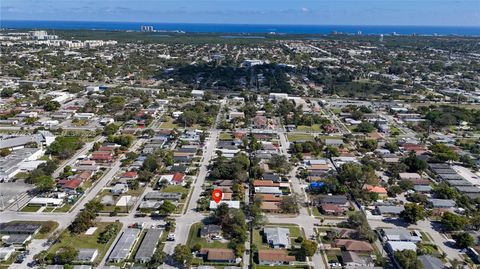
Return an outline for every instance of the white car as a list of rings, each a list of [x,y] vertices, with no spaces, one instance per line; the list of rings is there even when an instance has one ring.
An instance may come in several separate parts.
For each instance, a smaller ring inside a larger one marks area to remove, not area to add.
[[[168,241],[175,241],[175,234],[172,233],[168,235],[167,240]]]

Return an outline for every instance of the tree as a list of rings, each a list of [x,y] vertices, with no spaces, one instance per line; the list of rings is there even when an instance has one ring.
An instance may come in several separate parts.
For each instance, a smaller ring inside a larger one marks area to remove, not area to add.
[[[406,250],[399,251],[395,251],[394,256],[395,260],[400,264],[401,268],[406,269],[420,269],[424,267],[422,265],[417,258],[417,255],[415,251],[406,249]]]
[[[119,126],[113,123],[106,125],[103,130],[102,133],[104,136],[108,136],[113,135],[118,131],[119,127]]]
[[[454,231],[463,230],[468,222],[468,220],[463,216],[458,215],[447,211],[443,214],[441,218],[441,222],[445,230],[450,231]]]
[[[458,195],[457,191],[453,188],[449,186],[446,182],[442,182],[438,184],[436,184],[433,188],[433,194],[434,192],[436,198],[443,199],[453,199],[457,197]]]
[[[372,124],[368,122],[360,122],[362,123],[358,124],[355,130],[355,131],[363,133],[370,133],[374,131],[376,129],[373,124]]]
[[[370,139],[368,140],[364,140],[361,144],[361,148],[368,152],[371,152],[378,148],[378,142],[375,140]]]
[[[109,242],[118,232],[118,226],[112,223],[107,226],[103,232],[101,232],[98,238],[97,242],[101,244],[105,244]]]
[[[78,254],[78,250],[74,247],[70,245],[67,245],[63,247],[56,253],[55,260],[60,264],[68,264],[75,260]]]
[[[176,208],[175,204],[168,200],[164,200],[164,201],[160,207],[159,206],[159,210],[160,214],[164,215],[168,215],[174,212]]]
[[[456,245],[460,248],[466,248],[471,247],[475,245],[475,240],[469,233],[465,232],[461,232],[454,235],[453,238],[455,239],[456,243]]]
[[[427,215],[423,206],[415,204],[416,203],[407,203],[404,205],[405,209],[400,213],[400,217],[402,217],[405,221],[409,223],[415,224],[420,220],[424,220]]]
[[[300,251],[302,254],[302,256],[306,256],[310,257],[314,255],[317,249],[317,243],[313,241],[309,240],[303,240],[303,243],[302,241]]]
[[[1,157],[5,157],[9,155],[10,155],[11,151],[11,150],[7,148],[4,148],[0,150],[0,155]]]
[[[399,149],[398,145],[396,143],[392,142],[387,142],[389,143],[386,143],[384,147],[392,153],[394,153],[398,151]]]
[[[298,213],[299,211],[298,202],[298,198],[295,193],[292,195],[286,196],[282,196],[282,200],[280,202],[279,206],[282,212],[285,213],[291,214]]]
[[[158,169],[159,165],[157,161],[157,159],[155,155],[151,154],[149,156],[148,154],[143,163],[141,170],[143,171],[154,172]]]
[[[58,110],[61,106],[59,102],[55,101],[49,101],[44,104],[44,109],[47,111],[54,111]]]
[[[45,175],[38,178],[36,184],[36,189],[41,192],[48,192],[52,190],[55,186],[55,182],[51,176]]]
[[[417,172],[425,170],[427,167],[427,166],[426,162],[420,159],[416,156],[415,152],[410,152],[408,156],[401,161],[408,167],[407,170],[409,172]]]
[[[250,215],[252,218],[252,225],[256,227],[260,226],[261,225],[265,222],[265,219],[261,209],[262,200],[258,197],[255,197],[253,202],[250,206],[249,209]]]
[[[446,145],[444,144],[438,143],[433,145],[429,148],[432,150],[434,156],[432,157],[435,159],[442,162],[450,161],[458,161],[460,156],[456,153],[455,153],[453,149]]]
[[[162,265],[165,261],[166,259],[166,255],[163,251],[159,251],[157,250],[153,255],[148,263],[149,268],[157,268]]]
[[[287,159],[288,158],[284,155],[275,155],[270,159],[269,164],[268,162],[270,168],[280,173],[286,174],[287,173],[291,170],[291,166]]]
[[[104,206],[98,199],[94,199],[85,204],[85,209],[92,212],[96,214],[103,210]]]
[[[173,259],[179,263],[187,267],[191,264],[193,257],[191,253],[191,249],[187,246],[186,245],[178,244],[174,249]]]
[[[12,97],[15,92],[16,91],[12,88],[4,88],[4,89],[0,91],[0,97],[5,98],[7,98]]]

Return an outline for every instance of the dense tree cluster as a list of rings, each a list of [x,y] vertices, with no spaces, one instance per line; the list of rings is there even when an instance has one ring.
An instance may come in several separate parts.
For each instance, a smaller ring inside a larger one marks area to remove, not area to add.
[[[76,137],[68,137],[60,136],[62,137],[57,137],[53,143],[47,148],[47,154],[51,154],[61,159],[67,159],[71,157],[77,150],[81,148],[84,144],[80,138]]]

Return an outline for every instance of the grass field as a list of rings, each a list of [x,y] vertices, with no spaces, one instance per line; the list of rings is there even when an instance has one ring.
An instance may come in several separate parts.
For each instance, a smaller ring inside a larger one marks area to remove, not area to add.
[[[309,134],[292,133],[288,133],[287,137],[290,142],[303,141],[313,141],[315,137]]]
[[[279,224],[277,225],[267,225],[264,227],[277,227],[288,228],[290,232],[290,238],[292,246],[296,244],[294,240],[300,236],[306,239],[303,231],[298,225],[290,224]],[[260,249],[270,249],[270,248],[267,243],[263,243],[263,241],[260,229],[254,229],[253,232],[253,244],[258,245],[256,246]]]
[[[229,141],[233,140],[232,135],[230,133],[222,132],[221,132],[219,136],[219,140]]]
[[[160,124],[160,128],[169,129],[179,128],[178,127],[178,125],[174,123],[173,124],[173,119],[171,118],[167,118],[165,122],[162,122],[161,126]]]
[[[36,212],[42,207],[40,206],[32,205],[28,205],[24,207],[21,210],[21,212]]]
[[[182,186],[177,186],[171,185],[162,189],[161,192],[171,193],[173,192],[184,193],[188,194],[189,191],[190,190]]]
[[[97,249],[99,253],[95,261],[100,261],[104,256],[111,245],[115,239],[116,236],[112,236],[109,242],[105,244],[98,243],[98,239],[99,235],[103,232],[110,223],[105,222],[101,222],[96,225],[97,229],[93,235],[78,234],[72,234],[69,230],[65,230],[60,236],[60,241],[52,246],[48,251],[50,253],[55,253],[61,248],[65,246],[72,246],[77,249],[82,248],[93,248]],[[118,226],[118,231],[120,231],[122,224],[120,223],[113,223]]]
[[[203,226],[203,224],[199,222],[192,225],[189,232],[188,240],[188,244],[191,248],[197,244],[199,244],[204,248],[227,248],[228,244],[229,243],[223,243],[218,240],[214,240],[208,241],[204,238],[199,237],[199,232],[200,230]]]
[[[320,124],[313,124],[312,126],[302,125],[297,126],[297,130],[300,131],[304,131],[309,132],[307,131],[314,132],[320,132],[322,129]]]

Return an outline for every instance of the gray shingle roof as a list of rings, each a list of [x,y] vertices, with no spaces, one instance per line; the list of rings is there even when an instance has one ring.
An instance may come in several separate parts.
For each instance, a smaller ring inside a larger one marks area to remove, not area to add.
[[[157,229],[149,229],[146,234],[135,256],[135,260],[139,261],[148,262],[151,258],[153,255],[161,235],[162,231],[163,230]]]
[[[116,244],[109,257],[109,260],[122,260],[126,259],[129,255],[132,248],[141,230],[132,228],[127,228],[120,238]]]

